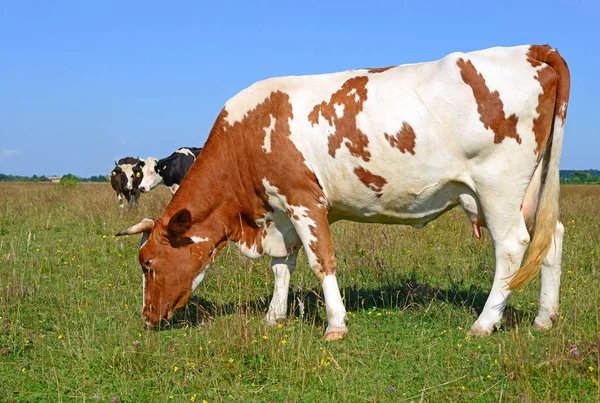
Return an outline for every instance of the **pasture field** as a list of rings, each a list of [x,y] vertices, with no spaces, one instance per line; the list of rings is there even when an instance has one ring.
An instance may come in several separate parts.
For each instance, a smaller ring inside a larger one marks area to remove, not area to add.
[[[143,196],[139,207],[121,213],[109,184],[81,184],[70,189],[50,184],[0,184],[0,401],[18,402],[83,401],[156,402],[285,401],[318,402],[450,401],[480,402],[511,401],[592,402],[600,400],[600,292],[600,186],[562,186],[561,217],[565,227],[560,319],[549,332],[538,331],[531,326],[537,310],[539,280],[511,295],[502,328],[487,338],[468,337],[467,332],[484,302],[492,283],[494,259],[490,237],[476,240],[464,215],[458,208],[420,230],[399,226],[367,225],[344,222],[333,224],[340,286],[349,315],[349,338],[334,342],[323,342],[325,311],[318,283],[302,255],[291,282],[289,320],[271,328],[262,321],[274,287],[268,258],[251,261],[240,256],[234,246],[222,251],[184,312],[178,314],[172,326],[159,331],[145,331],[141,317],[141,271],[137,262],[138,237],[116,238],[112,235],[147,216],[159,217],[171,196],[164,187]]]

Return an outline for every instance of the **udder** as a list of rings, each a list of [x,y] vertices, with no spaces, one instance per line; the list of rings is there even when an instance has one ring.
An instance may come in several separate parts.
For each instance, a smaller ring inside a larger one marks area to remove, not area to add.
[[[476,238],[480,239],[481,235],[481,227],[485,227],[485,220],[479,203],[474,192],[469,190],[459,196],[459,202],[466,214],[468,219],[472,225],[474,234]]]

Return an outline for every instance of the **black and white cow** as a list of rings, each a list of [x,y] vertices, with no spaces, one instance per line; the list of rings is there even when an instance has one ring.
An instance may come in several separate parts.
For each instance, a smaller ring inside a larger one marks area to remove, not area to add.
[[[131,157],[125,157],[116,162],[115,161],[115,166],[111,173],[111,185],[117,195],[119,207],[123,208],[124,206],[123,197],[128,201],[128,207],[131,207],[138,197],[140,193],[133,187],[133,168],[139,163],[144,161],[140,159]]]
[[[150,156],[144,161],[139,162],[134,168],[134,176],[141,179],[136,189],[141,192],[145,192],[149,191],[161,183],[164,183],[174,195],[186,174],[200,153],[203,148],[189,147],[184,147],[178,149],[168,157],[158,160]]]

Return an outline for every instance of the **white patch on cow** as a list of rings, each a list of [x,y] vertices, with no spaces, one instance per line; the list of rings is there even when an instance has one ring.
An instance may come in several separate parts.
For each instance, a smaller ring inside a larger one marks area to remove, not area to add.
[[[316,223],[308,215],[308,208],[304,206],[295,206],[288,203],[286,196],[280,193],[278,188],[271,185],[269,181],[263,177],[262,182],[268,197],[268,202],[273,208],[286,213],[290,220],[293,221],[293,225],[299,238],[305,246],[309,245],[317,239],[312,233],[310,227],[316,227]],[[307,255],[309,264],[313,267],[318,261],[316,256],[310,248],[306,248]]]
[[[172,194],[175,194],[179,188],[181,186],[178,184],[174,184],[170,186],[168,186],[168,187]]]
[[[264,255],[275,257],[285,257],[298,249],[301,244],[295,228],[286,212],[279,210],[273,210],[255,222],[262,227],[263,231],[259,236]]]
[[[141,191],[147,192],[151,190],[164,181],[163,179],[155,170],[156,165],[158,161],[155,157],[148,157],[145,162],[145,164],[142,168],[143,177],[138,187]]]
[[[209,267],[209,265],[207,265],[203,271],[196,276],[195,277],[193,280],[192,285],[192,293],[194,292],[203,280],[207,271]]]
[[[255,243],[249,246],[244,242],[234,242],[234,243],[239,249],[241,253],[245,256],[249,258],[254,259],[258,258],[262,256],[262,254],[258,252],[258,249],[256,244]]]
[[[209,240],[209,238],[205,237],[204,237],[193,236],[189,238],[195,243],[204,242],[205,242]]]
[[[132,164],[121,164],[119,166],[125,174],[127,178],[127,186],[126,184],[127,189],[131,190],[132,189],[133,181],[133,169],[134,165]]]
[[[344,113],[345,105],[343,104],[334,104],[334,108],[336,113],[336,115],[338,118],[342,118]]]
[[[283,78],[273,78],[265,80],[252,84],[252,85],[239,93],[244,95],[241,97],[237,96],[232,98],[225,104],[224,109],[227,113],[227,116],[223,119],[230,125],[243,120],[249,111],[253,110],[256,106],[264,101],[270,94],[273,91],[281,88],[280,83]]]
[[[176,150],[175,153],[180,153],[180,154],[192,156],[195,159],[196,158],[192,151],[187,148],[184,147]]]
[[[267,154],[271,153],[271,134],[275,127],[276,121],[277,121],[275,117],[271,115],[270,116],[270,125],[266,127],[263,128],[265,132],[265,136],[264,143],[262,147],[262,148]]]
[[[328,326],[326,331],[326,335],[330,330],[337,329],[337,330],[346,328],[345,320],[346,318],[346,313],[339,289],[335,274],[331,274],[325,276],[322,282],[322,286],[325,302],[326,300],[326,309],[328,321]]]
[[[518,119],[516,129],[522,141],[521,145],[511,138],[504,139],[502,143],[510,154],[513,150],[517,153],[519,148],[538,149],[533,132],[534,119],[538,117],[537,109],[539,97],[543,90],[539,82],[534,78],[540,70],[547,68],[546,63],[534,68],[527,60],[528,45],[527,47],[501,48],[495,48],[464,54],[459,54],[457,58],[451,58],[454,62],[459,57],[469,60],[485,80],[486,85],[491,92],[497,91],[503,104],[503,108],[506,119],[514,114]],[[483,139],[494,139],[494,132],[489,128]],[[494,51],[502,54],[502,63],[492,56]],[[471,113],[477,112],[477,107],[473,99]],[[472,97],[472,89],[465,84],[466,88]],[[529,164],[521,168],[530,169],[534,166]],[[469,140],[475,142],[475,131]],[[460,79],[460,71],[457,70],[456,77]],[[478,132],[481,132],[481,126],[479,126]],[[480,121],[479,125],[484,125]]]
[[[565,116],[568,105],[567,101],[566,103],[565,101],[559,108],[559,115],[561,116]],[[564,119],[561,119],[563,124],[564,124]]]

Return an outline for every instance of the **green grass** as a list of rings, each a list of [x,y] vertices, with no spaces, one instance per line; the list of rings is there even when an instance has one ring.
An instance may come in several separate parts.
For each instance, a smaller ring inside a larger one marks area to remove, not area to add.
[[[268,258],[253,261],[240,257],[235,247],[223,250],[185,311],[180,313],[172,327],[161,331],[144,331],[141,316],[141,271],[137,263],[138,237],[115,238],[111,235],[147,216],[159,216],[171,197],[164,187],[144,196],[136,209],[121,213],[108,184],[81,184],[69,189],[49,184],[0,184],[0,400],[23,402],[73,401],[158,401],[309,401],[485,401],[598,401],[600,397],[598,378],[600,346],[600,276],[598,262],[600,251],[600,186],[563,186],[562,219],[566,227],[560,319],[552,330],[541,333],[530,326],[536,313],[539,288],[537,280],[510,297],[502,329],[488,338],[469,338],[467,331],[484,304],[493,279],[494,261],[489,235],[476,241],[462,212],[455,210],[421,230],[398,226],[364,225],[344,222],[333,225],[340,286],[349,312],[349,337],[341,342],[323,342],[325,313],[320,288],[302,255],[292,279],[289,321],[271,328],[262,321],[274,286]],[[305,307],[300,315],[299,300]]]

